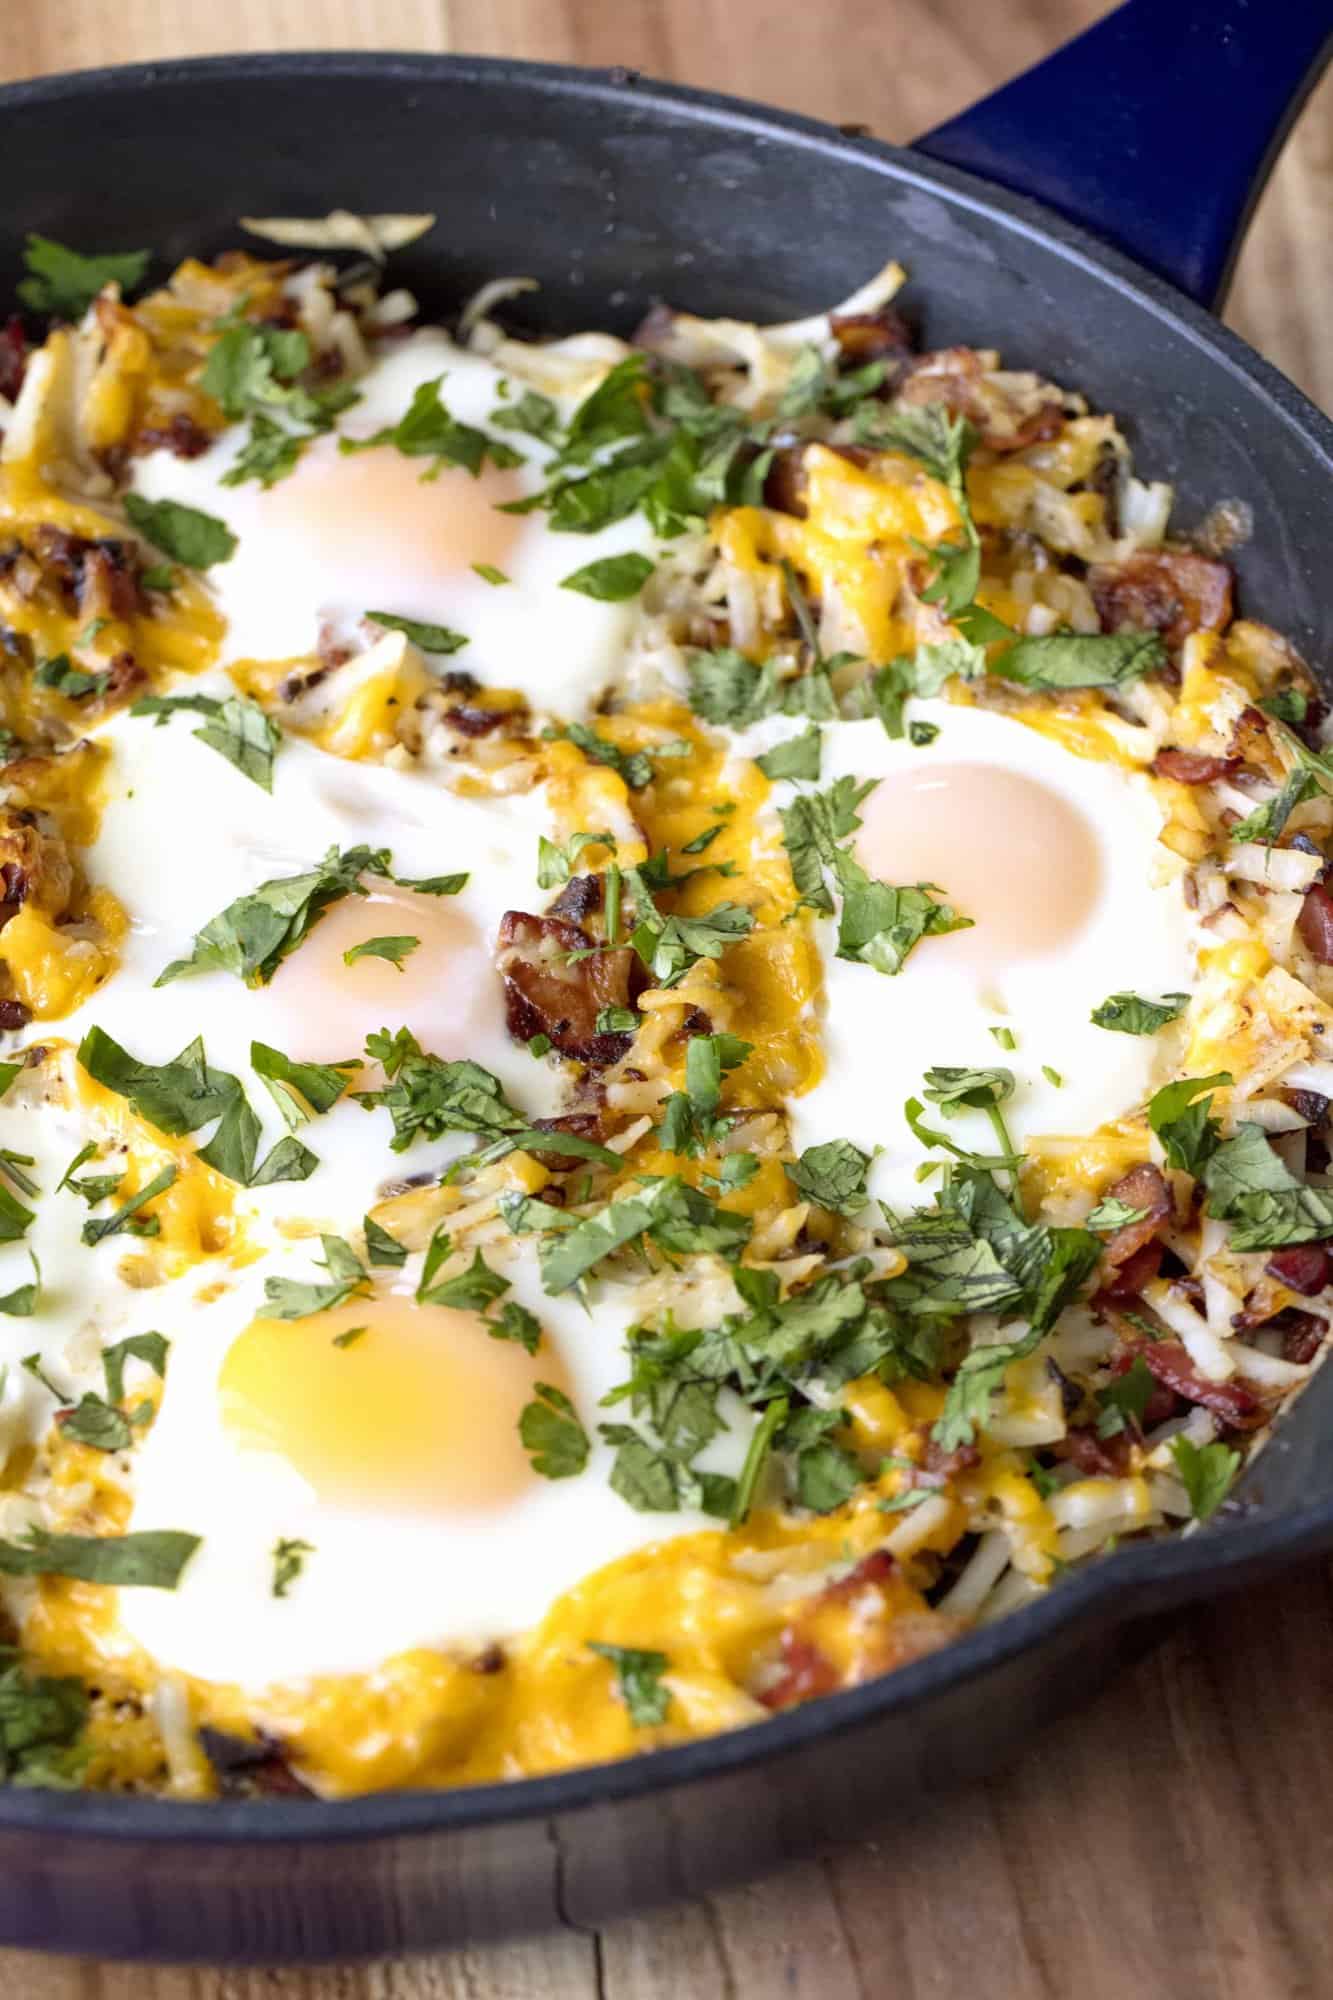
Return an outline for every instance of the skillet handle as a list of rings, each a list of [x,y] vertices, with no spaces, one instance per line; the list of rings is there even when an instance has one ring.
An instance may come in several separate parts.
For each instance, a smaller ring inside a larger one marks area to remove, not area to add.
[[[917,150],[1025,194],[1097,234],[1207,306],[1220,309],[1251,212],[1292,123],[1333,52],[1333,7],[1328,0],[1131,0],[1023,75],[915,142]]]

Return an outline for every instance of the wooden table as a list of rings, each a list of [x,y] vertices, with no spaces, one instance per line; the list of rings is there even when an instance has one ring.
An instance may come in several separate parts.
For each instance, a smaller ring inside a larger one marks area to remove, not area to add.
[[[1333,1991],[1328,1932],[1333,1906],[1333,1639],[1327,1569],[1312,1567],[1185,1619],[1158,1654],[1089,1709],[1051,1731],[1017,1771],[905,1813],[899,1836],[695,1905],[588,1934],[571,1934],[404,1964],[312,1972],[145,1971],[0,1952],[0,2000],[559,2000],[591,1993],[612,2000],[873,2000],[1117,2000],[1198,1996],[1198,2000],[1301,2000]],[[813,0],[803,8],[769,0],[233,0],[4,0],[0,8],[0,78],[151,57],[273,47],[453,49],[636,68],[776,102],[904,141],[982,94],[1104,11],[1096,0]],[[1257,214],[1227,317],[1323,405],[1333,404],[1333,345],[1327,338],[1328,216],[1333,195],[1333,77],[1309,106]]]

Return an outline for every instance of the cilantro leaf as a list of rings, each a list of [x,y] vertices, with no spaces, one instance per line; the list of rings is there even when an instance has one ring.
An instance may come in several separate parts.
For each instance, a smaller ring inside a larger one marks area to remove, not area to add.
[[[532,390],[526,390],[514,403],[498,405],[488,419],[493,428],[514,430],[548,444],[558,443],[562,427],[558,406],[549,397]]]
[[[90,1247],[110,1236],[129,1228],[141,1234],[156,1234],[161,1226],[156,1217],[145,1220],[140,1218],[140,1212],[150,1200],[167,1191],[175,1182],[178,1171],[174,1165],[168,1165],[109,1217],[88,1219],[82,1227],[81,1242]]]
[[[131,524],[138,533],[174,560],[190,568],[203,570],[231,558],[237,546],[236,537],[223,521],[198,509],[166,499],[152,503],[131,491],[124,496],[124,507]]]
[[[675,1175],[645,1182],[642,1193],[618,1197],[598,1212],[570,1224],[565,1217],[545,1237],[538,1252],[545,1291],[554,1295],[575,1285],[605,1257],[646,1235],[663,1250],[685,1254],[710,1250],[726,1256],[738,1253],[751,1234],[751,1218],[724,1211]]]
[[[37,668],[33,677],[34,685],[54,691],[69,700],[77,701],[105,691],[109,683],[110,673],[89,672],[72,664],[67,654],[63,653],[43,661]]]
[[[635,900],[636,925],[628,941],[659,986],[667,988],[677,983],[698,959],[718,960],[728,945],[753,930],[754,914],[742,905],[723,903],[698,916],[664,915],[657,907],[641,868],[625,871]]]
[[[787,739],[754,760],[760,769],[770,780],[814,781],[819,778],[822,750],[822,735],[818,723],[811,723],[802,734]]]
[[[1167,664],[1166,646],[1157,632],[1127,631],[1110,634],[1059,633],[1018,639],[991,663],[992,673],[1035,689],[1054,690],[1125,685]]]
[[[1230,1247],[1238,1252],[1275,1248],[1333,1237],[1333,1195],[1295,1179],[1275,1153],[1262,1126],[1242,1122],[1233,1137],[1218,1144],[1203,1165],[1203,1179],[1208,1192],[1208,1213],[1231,1224]]]
[[[1206,1521],[1218,1509],[1234,1481],[1241,1464],[1241,1453],[1219,1442],[1198,1446],[1182,1433],[1171,1440],[1171,1451],[1195,1520]]]
[[[446,655],[454,653],[470,642],[465,636],[445,627],[416,620],[382,611],[371,610],[364,613],[367,618],[388,629],[403,633],[419,650],[429,654]]]
[[[668,1655],[658,1651],[632,1648],[589,1640],[588,1650],[607,1660],[614,1668],[619,1695],[635,1728],[658,1725],[665,1720],[670,1708],[670,1692],[662,1683],[662,1676],[669,1667]]]
[[[426,1290],[419,1290],[418,1297],[421,1301],[462,1310],[481,1311],[511,1288],[509,1282],[488,1266],[481,1252],[477,1249],[470,1267],[465,1271]]]
[[[603,558],[582,567],[561,580],[561,588],[571,590],[601,602],[619,602],[638,595],[653,572],[655,565],[649,558],[637,552],[629,552],[620,555]]]
[[[395,425],[381,429],[368,439],[340,438],[339,447],[344,454],[390,444],[404,455],[430,458],[435,462],[422,477],[433,480],[445,465],[461,468],[476,478],[487,458],[496,467],[509,467],[522,463],[521,454],[481,430],[452,418],[441,399],[440,390],[444,375],[417,386],[408,409]]]
[[[106,285],[114,282],[125,292],[140,284],[151,254],[147,250],[85,255],[37,233],[28,233],[23,258],[28,275],[16,286],[19,299],[33,311],[73,321],[78,319]]]
[[[388,877],[390,859],[385,851],[359,846],[340,852],[332,846],[315,869],[296,876],[271,880],[233,901],[196,934],[190,958],[171,962],[154,983],[160,987],[179,977],[219,969],[231,971],[254,987],[268,982],[284,959],[298,946],[331,904],[350,894],[365,895],[359,879],[366,872]]]
[[[344,964],[350,966],[362,958],[370,957],[386,961],[401,971],[405,959],[420,946],[421,940],[414,936],[377,936],[362,941],[343,953]]]
[[[904,733],[904,709],[908,697],[935,698],[951,678],[975,679],[986,670],[986,658],[983,648],[962,637],[919,647],[914,654],[902,654],[874,672],[866,684],[869,711],[877,715],[890,739],[901,739]]]
[[[176,1588],[187,1561],[201,1542],[199,1536],[169,1529],[103,1537],[55,1533],[33,1526],[22,1541],[0,1541],[0,1574],[33,1576],[52,1575],[120,1587]]]
[[[268,1088],[289,1130],[294,1130],[313,1116],[327,1112],[343,1093],[357,1066],[354,1059],[332,1065],[297,1062],[262,1042],[252,1041],[250,1049],[250,1065]]]
[[[41,1786],[64,1788],[77,1784],[86,1755],[79,1742],[86,1724],[89,1704],[86,1688],[78,1678],[34,1674],[6,1650],[6,1662],[0,1670],[0,1781],[24,1787]]]
[[[542,1331],[540,1323],[531,1312],[516,1301],[508,1300],[502,1307],[498,1315],[485,1318],[486,1331],[494,1338],[517,1343],[530,1355],[535,1355],[541,1345]]]
[[[32,1317],[37,1310],[41,1293],[41,1277],[40,1266],[35,1254],[29,1252],[34,1276],[29,1282],[17,1287],[0,1297],[0,1314],[12,1317]]]
[[[535,1383],[535,1397],[524,1407],[519,1420],[520,1439],[532,1461],[533,1469],[544,1477],[555,1479],[570,1477],[581,1473],[586,1465],[590,1448],[589,1439],[568,1396],[554,1385]]]
[[[1098,1438],[1104,1438],[1118,1435],[1129,1425],[1141,1434],[1143,1417],[1156,1387],[1155,1379],[1140,1354],[1135,1355],[1129,1368],[1098,1392],[1097,1401],[1100,1412],[1096,1427]]]
[[[295,1538],[278,1538],[272,1551],[273,1569],[272,1596],[281,1599],[287,1596],[291,1586],[303,1571],[305,1558],[316,1551],[310,1542]]]
[[[165,1376],[169,1342],[161,1333],[147,1332],[127,1337],[104,1350],[102,1356],[108,1399],[115,1404],[124,1399],[124,1368],[130,1358],[142,1360],[161,1378]]]
[[[1171,993],[1156,1001],[1128,992],[1120,992],[1113,995],[1094,1009],[1090,1017],[1093,1024],[1105,1029],[1138,1036],[1153,1034],[1169,1023],[1179,1018],[1189,1002],[1189,994]]]
[[[247,1186],[266,1185],[279,1180],[307,1178],[318,1163],[314,1155],[292,1138],[278,1142],[256,1173],[255,1163],[260,1127],[235,1075],[208,1067],[201,1039],[191,1044],[172,1061],[160,1067],[139,1062],[99,1028],[92,1027],[79,1045],[78,1062],[94,1080],[126,1099],[143,1119],[171,1137],[192,1133],[216,1117],[221,1121],[210,1142],[199,1150],[199,1157],[222,1174]],[[84,1240],[91,1243],[121,1227],[150,1196],[145,1189],[114,1218],[84,1225]],[[163,1170],[168,1174],[163,1189],[176,1177],[174,1168]]]
[[[803,1197],[832,1212],[848,1216],[856,1215],[867,1202],[867,1174],[872,1158],[848,1140],[840,1139],[807,1148],[795,1163],[784,1164],[784,1172]]]
[[[924,938],[971,927],[974,920],[959,913],[948,902],[936,901],[930,884],[896,887],[870,877],[848,850],[839,852],[833,868],[842,895],[836,956],[865,964],[889,976],[899,972],[912,949]]]
[[[729,1521],[733,1529],[743,1525],[753,1506],[762,1474],[776,1435],[787,1418],[789,1407],[787,1398],[779,1397],[768,1404],[750,1439],[742,1469],[737,1481]]]
[[[1143,1219],[1147,1213],[1146,1209],[1134,1207],[1113,1196],[1105,1196],[1086,1217],[1086,1226],[1093,1230],[1107,1232],[1116,1230]]]
[[[367,1262],[373,1267],[400,1267],[405,1263],[408,1254],[407,1247],[396,1239],[368,1214],[364,1218],[363,1227],[367,1249]]]
[[[1270,846],[1280,837],[1292,812],[1320,789],[1318,778],[1311,770],[1298,767],[1287,775],[1276,795],[1230,829],[1229,838],[1234,843],[1262,842]]]
[[[337,1307],[364,1291],[369,1283],[369,1274],[345,1239],[332,1235],[321,1235],[325,1268],[329,1274],[327,1282],[302,1282],[271,1276],[265,1280],[265,1304],[260,1317],[282,1320],[295,1320]]]
[[[173,696],[148,695],[135,702],[129,711],[132,717],[153,716],[159,728],[171,714],[181,711],[197,712],[206,718],[203,725],[193,732],[196,738],[227,759],[240,772],[267,792],[271,792],[275,757],[282,741],[282,732],[253,699],[239,695],[222,699],[200,694]]]
[[[438,1138],[451,1131],[498,1136],[524,1131],[524,1121],[508,1102],[496,1076],[470,1060],[448,1061],[423,1051],[408,1030],[401,1028],[393,1038],[384,1030],[367,1038],[366,1057],[383,1065],[388,1081],[384,1090],[354,1093],[355,1100],[368,1110],[382,1105],[390,1110],[394,1128],[393,1151],[403,1151],[418,1137]],[[559,1135],[566,1151],[566,1135]]]
[[[128,1449],[133,1441],[133,1430],[127,1417],[93,1392],[85,1392],[76,1406],[63,1415],[60,1424],[62,1435],[94,1449],[106,1452],[116,1452]]]
[[[781,700],[775,669],[770,663],[756,667],[733,647],[714,650],[691,649],[686,655],[690,706],[705,721],[742,728],[773,712]]]
[[[1230,1073],[1220,1072],[1207,1077],[1181,1079],[1160,1089],[1150,1100],[1147,1108],[1150,1127],[1162,1141],[1169,1165],[1197,1176],[1219,1143],[1219,1126],[1210,1116],[1212,1097],[1201,1095],[1233,1081]]]

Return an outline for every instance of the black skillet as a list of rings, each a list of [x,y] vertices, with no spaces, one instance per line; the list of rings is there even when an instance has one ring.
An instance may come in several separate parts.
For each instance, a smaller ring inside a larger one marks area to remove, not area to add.
[[[1333,426],[1212,317],[1249,204],[1333,34],[1331,0],[1134,0],[1048,63],[906,151],[800,118],[627,75],[431,56],[265,56],[104,70],[1,90],[5,199],[0,214],[0,300],[11,294],[27,229],[93,250],[153,245],[160,269],[237,242],[237,215],[435,210],[439,225],[394,266],[429,308],[448,310],[485,277],[526,272],[544,287],[513,316],[534,331],[633,325],[652,300],[766,320],[823,308],[894,254],[907,266],[926,345],[988,344],[1122,415],[1146,475],[1173,478],[1186,526],[1226,497],[1253,508],[1254,538],[1236,557],[1244,606],[1291,636],[1317,668],[1333,668]],[[1035,1606],[893,1676],[741,1732],[619,1765],[473,1791],[381,1795],[339,1805],[295,1800],[187,1805],[83,1794],[0,1792],[0,1942],[104,1955],[267,1962],[397,1952],[556,1924],[589,1925],[663,1897],[699,1894],[836,1840],[871,1834],[915,1787],[935,1788],[1019,1753],[1035,1727],[1095,1689],[1167,1609],[1333,1543],[1333,1373],[1325,1369],[1282,1426],[1224,1520],[1187,1540],[1134,1547],[1067,1580]],[[1328,238],[1305,249],[1327,268]]]

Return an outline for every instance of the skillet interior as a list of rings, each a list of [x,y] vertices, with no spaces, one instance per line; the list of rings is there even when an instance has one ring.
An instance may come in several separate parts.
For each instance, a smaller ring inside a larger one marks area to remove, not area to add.
[[[438,228],[393,268],[440,312],[497,272],[536,275],[544,288],[513,320],[538,332],[606,323],[627,330],[654,299],[769,319],[828,305],[892,254],[907,264],[925,343],[989,343],[1123,416],[1145,476],[1173,477],[1186,525],[1223,497],[1250,503],[1256,540],[1236,557],[1245,607],[1288,633],[1317,666],[1333,653],[1333,602],[1323,590],[1333,431],[1278,375],[1171,290],[1028,204],[949,170],[801,119],[617,76],[468,59],[336,56],[233,59],[105,72],[16,86],[0,94],[14,175],[0,229],[0,284],[11,293],[26,229],[101,249],[152,244],[162,266],[236,242],[238,213],[322,213],[328,206],[437,211]],[[1333,1535],[1333,1379],[1325,1370],[1246,1481],[1239,1518],[1201,1538],[1137,1549],[1066,1584],[1036,1607],[890,1678],[741,1733],[619,1766],[479,1791],[380,1797],[337,1806],[293,1802],[187,1807],[75,1795],[0,1793],[0,1938],[106,1953],[266,1960],[376,1952],[601,1915],[665,1895],[707,1889],[837,1837],[865,1833],[914,1786],[934,1786],[1018,1752],[1033,1725],[1084,1695],[1143,1640],[1131,1622]]]

